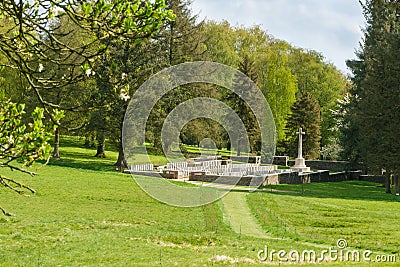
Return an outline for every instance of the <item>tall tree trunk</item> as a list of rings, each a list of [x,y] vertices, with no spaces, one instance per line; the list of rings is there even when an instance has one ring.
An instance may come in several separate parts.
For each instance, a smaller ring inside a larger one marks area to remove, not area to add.
[[[103,133],[98,133],[97,138],[96,136],[97,142],[97,151],[95,157],[101,158],[105,158],[105,138]]]
[[[391,176],[390,172],[387,172],[386,175],[385,183],[386,191],[387,194],[391,194]]]
[[[400,178],[397,174],[394,176],[395,182],[395,194],[398,196],[400,193]]]
[[[59,149],[59,144],[60,136],[59,127],[57,127],[55,131],[54,142],[54,146],[52,155],[53,153],[53,158],[60,158]]]
[[[123,150],[122,141],[119,141],[119,152],[117,162],[113,165],[116,166],[118,171],[122,171],[123,169],[128,167],[125,159]]]

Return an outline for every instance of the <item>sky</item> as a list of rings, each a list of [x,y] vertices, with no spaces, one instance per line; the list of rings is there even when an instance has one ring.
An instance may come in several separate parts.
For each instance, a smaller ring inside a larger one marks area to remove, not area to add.
[[[250,26],[257,24],[261,26],[267,33],[279,39],[285,40],[294,46],[317,51],[323,54],[327,62],[333,63],[338,69],[347,74],[350,73],[345,64],[346,59],[355,58],[354,52],[359,47],[359,43],[362,39],[362,29],[365,25],[361,7],[358,0],[192,0],[192,6],[193,14],[198,14],[200,19],[206,19],[218,21],[226,20],[235,26],[239,25]]]

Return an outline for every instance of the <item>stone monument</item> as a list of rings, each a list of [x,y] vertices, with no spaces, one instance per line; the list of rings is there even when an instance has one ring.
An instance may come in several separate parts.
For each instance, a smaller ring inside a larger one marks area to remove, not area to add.
[[[302,128],[299,128],[299,130],[296,134],[300,135],[299,136],[298,149],[298,156],[295,160],[295,164],[291,169],[295,171],[304,172],[309,172],[310,170],[310,168],[305,165],[305,159],[303,158],[302,151],[302,138],[305,133],[306,132],[303,132]]]

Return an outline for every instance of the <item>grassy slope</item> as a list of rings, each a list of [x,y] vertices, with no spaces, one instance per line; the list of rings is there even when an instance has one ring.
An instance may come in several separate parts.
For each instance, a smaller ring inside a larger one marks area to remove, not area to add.
[[[2,173],[26,182],[37,190],[37,194],[28,198],[0,188],[0,204],[8,210],[18,215],[14,218],[0,217],[0,266],[7,266],[83,266],[136,266],[140,265],[151,266],[187,266],[232,265],[231,260],[217,261],[211,260],[220,254],[239,260],[239,266],[252,265],[243,262],[257,259],[257,252],[266,245],[277,250],[295,248],[299,250],[313,247],[290,240],[265,240],[236,234],[224,223],[220,201],[204,207],[190,209],[178,208],[165,205],[154,200],[141,191],[130,176],[114,172],[112,166],[117,156],[116,152],[107,151],[107,159],[93,159],[94,150],[80,149],[76,139],[69,139],[60,146],[62,158],[39,170],[40,175],[32,178],[13,173],[2,169]],[[375,242],[373,247],[383,251],[395,250],[394,241],[398,235],[392,222],[397,219],[398,204],[387,199],[383,201],[364,199],[356,192],[353,200],[345,200],[338,198],[320,198],[310,195],[305,197],[282,194],[255,193],[248,196],[248,202],[266,229],[273,235],[278,236],[282,235],[280,221],[275,221],[263,215],[273,213],[286,222],[288,236],[298,239],[316,241],[331,245],[334,238],[344,229],[366,234],[371,226],[380,225],[376,232],[384,226],[391,226],[387,230],[394,237],[387,240],[373,236],[369,237],[369,244]],[[320,218],[319,222],[325,224],[331,223],[331,218],[358,218],[346,228],[339,227],[339,221],[332,229],[316,224],[307,226],[310,219],[308,215],[310,205],[317,205],[312,217]],[[314,239],[310,237],[312,229],[321,229],[320,237]],[[344,184],[344,191],[365,185]],[[373,194],[377,198],[385,198],[380,189]],[[333,190],[342,185],[323,185]],[[366,212],[373,208],[372,216],[366,216]],[[354,211],[365,211],[360,215],[354,215]],[[272,211],[267,213],[265,207]],[[288,207],[296,207],[297,211]]]
[[[286,237],[297,240],[332,245],[340,238],[344,238],[352,248],[364,249],[400,256],[400,198],[393,195],[384,194],[384,188],[373,183],[351,181],[339,183],[322,183],[306,184],[303,196],[301,185],[287,185],[273,186],[274,193],[270,192],[271,188],[264,188],[265,192],[259,192],[249,195],[247,201],[253,212],[266,231],[275,236]]]
[[[116,159],[118,153],[107,151],[108,159],[97,159],[93,157],[96,151],[76,147],[76,140],[70,139],[61,144],[61,160],[53,160],[50,165],[39,170],[39,175],[35,177],[28,177],[2,169],[2,173],[23,181],[38,191],[36,194],[28,198],[0,188],[0,204],[8,210],[18,215],[14,218],[0,217],[0,265],[5,266],[16,265],[69,266],[73,265],[100,266],[146,265],[148,266],[163,265],[212,264],[211,259],[217,255],[226,255],[236,258],[246,257],[256,259],[256,251],[264,244],[258,239],[241,237],[238,243],[239,237],[224,224],[219,203],[192,209],[172,207],[155,201],[140,190],[130,176],[114,172],[112,165]]]

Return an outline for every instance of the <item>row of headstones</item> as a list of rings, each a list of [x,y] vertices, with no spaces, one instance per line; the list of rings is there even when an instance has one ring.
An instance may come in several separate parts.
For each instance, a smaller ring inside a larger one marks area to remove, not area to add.
[[[171,170],[179,170],[184,169],[188,167],[188,162],[176,162],[174,163],[167,163],[166,168],[166,169]]]
[[[142,164],[138,165],[131,165],[129,169],[132,171],[136,172],[137,171],[153,171],[154,169],[154,165],[152,164]]]
[[[191,168],[195,168],[192,170],[200,170],[200,168],[208,169],[222,166],[222,164],[223,160],[212,160],[208,161],[204,161],[196,162],[190,164],[187,162],[183,162],[167,163],[166,168],[166,169],[171,170],[179,170]],[[189,166],[189,165],[193,165],[194,166]]]
[[[261,166],[257,164],[237,164],[221,165],[221,161],[203,161],[202,165],[196,166],[188,166],[187,162],[168,163],[166,167],[167,170],[175,170],[180,171],[184,173],[183,175],[187,175],[191,172],[201,171],[205,171],[211,174],[220,175],[230,175],[234,176],[251,175],[259,175],[269,173],[276,171],[276,166]],[[153,164],[142,164],[140,165],[134,165],[130,166],[130,171],[151,171],[155,168]]]
[[[277,170],[277,166],[262,166],[255,164],[234,164],[230,165],[227,165],[221,166],[218,168],[209,169],[209,173],[211,174],[218,175],[230,175],[234,176],[238,174],[241,176],[244,175],[258,175],[267,174],[273,172]]]

